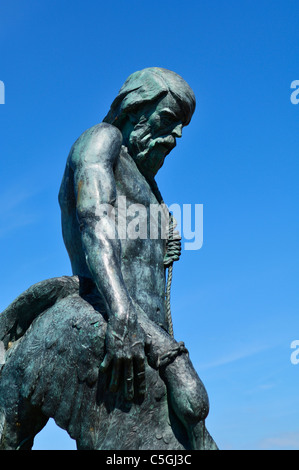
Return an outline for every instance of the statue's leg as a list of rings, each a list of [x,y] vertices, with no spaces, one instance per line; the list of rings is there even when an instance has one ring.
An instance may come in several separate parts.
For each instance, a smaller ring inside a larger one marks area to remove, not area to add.
[[[88,408],[89,404],[96,401],[98,370],[99,365],[103,359],[105,331],[106,323],[102,317],[90,304],[75,293],[58,300],[53,306],[37,315],[31,326],[22,337],[11,343],[6,352],[5,364],[0,373],[0,449],[31,449],[35,435],[45,426],[49,417],[54,418],[57,425],[67,430],[74,439],[81,435],[81,423],[82,419],[78,419],[82,407]],[[90,448],[94,445],[88,429],[92,426],[87,415],[83,418],[90,425],[86,427],[86,439],[91,441]]]
[[[32,449],[35,436],[41,431],[46,424],[48,420],[38,408],[32,407],[27,401],[22,403],[18,403],[18,408],[6,410],[6,412],[0,411],[0,450],[30,450]]]
[[[167,385],[169,398],[172,406],[177,415],[186,427],[193,450],[216,449],[216,446],[206,429],[204,423],[209,411],[209,402],[207,393],[205,388],[194,368],[189,358],[188,354],[184,353],[176,357],[174,361],[165,367],[160,368],[160,374]]]
[[[147,354],[150,365],[155,368],[159,368],[160,375],[167,387],[170,403],[177,416],[184,425],[188,432],[193,449],[199,450],[207,448],[217,448],[204,426],[204,421],[208,414],[209,410],[209,402],[206,390],[191,362],[189,356],[184,347],[180,346],[172,337],[150,320],[140,311],[139,321],[149,340]]]

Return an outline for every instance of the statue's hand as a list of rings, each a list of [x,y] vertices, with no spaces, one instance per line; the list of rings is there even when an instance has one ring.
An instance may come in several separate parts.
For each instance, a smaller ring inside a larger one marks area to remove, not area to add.
[[[128,318],[119,317],[115,315],[110,317],[107,327],[106,336],[106,354],[100,368],[100,372],[106,372],[111,369],[111,379],[109,389],[112,392],[119,390],[123,382],[125,398],[130,401],[137,396],[144,396],[145,392],[145,335],[138,322],[136,313],[131,306]]]

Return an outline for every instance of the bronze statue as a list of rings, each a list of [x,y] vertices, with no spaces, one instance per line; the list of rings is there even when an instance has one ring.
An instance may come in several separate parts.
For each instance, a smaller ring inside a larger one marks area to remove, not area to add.
[[[173,339],[171,320],[165,304],[166,270],[180,255],[179,237],[174,237],[173,220],[166,207],[154,178],[185,126],[189,123],[195,108],[195,97],[189,85],[178,75],[168,70],[153,67],[132,74],[122,87],[103,122],[84,132],[74,144],[69,155],[59,195],[62,218],[63,237],[71,261],[73,276],[48,280],[31,287],[0,315],[0,339],[6,347],[6,358],[0,374],[0,449],[31,449],[34,437],[51,417],[75,439],[79,449],[217,449],[205,426],[205,419],[209,410],[208,395],[193,367],[184,344]],[[152,208],[157,207],[158,218],[153,217]]]

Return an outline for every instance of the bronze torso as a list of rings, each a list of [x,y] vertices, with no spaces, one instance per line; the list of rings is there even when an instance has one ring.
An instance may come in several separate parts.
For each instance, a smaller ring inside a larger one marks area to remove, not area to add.
[[[138,169],[134,161],[127,151],[126,147],[122,146],[119,157],[115,164],[114,171],[116,187],[115,215],[116,229],[121,228],[117,231],[121,244],[121,271],[130,296],[144,311],[150,319],[167,330],[167,321],[165,317],[165,271],[163,261],[165,250],[166,242],[162,235],[161,226],[164,222],[162,207],[159,203],[149,183]],[[81,240],[79,224],[76,215],[76,204],[73,171],[68,162],[60,191],[60,200],[62,212],[62,224],[64,240],[72,265],[73,274],[88,278],[92,277],[87,266]],[[136,239],[124,234],[124,228],[130,229],[131,223],[131,233],[136,225]],[[142,205],[141,210],[135,211],[133,204]],[[158,234],[158,238],[151,239],[151,235]],[[136,216],[140,222],[141,228],[137,222]],[[126,207],[125,214],[122,208]],[[156,216],[160,211],[160,215]]]

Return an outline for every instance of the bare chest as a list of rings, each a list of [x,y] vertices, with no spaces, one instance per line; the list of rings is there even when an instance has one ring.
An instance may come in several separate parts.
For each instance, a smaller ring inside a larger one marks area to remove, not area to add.
[[[123,149],[115,169],[115,176],[117,196],[115,205],[118,227],[117,227],[119,238],[123,240],[127,239],[132,240],[147,240],[149,245],[153,246],[159,244],[165,245],[165,241],[167,237],[169,214],[168,210],[164,203],[159,202],[152,188],[148,182],[138,169],[135,163],[132,159]]]

